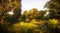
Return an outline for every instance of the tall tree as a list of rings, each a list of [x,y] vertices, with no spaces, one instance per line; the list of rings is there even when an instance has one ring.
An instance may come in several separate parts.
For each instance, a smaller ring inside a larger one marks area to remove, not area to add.
[[[19,17],[20,17],[21,11],[21,0],[0,0],[0,29],[1,33],[8,33],[7,28],[11,25],[9,24],[10,22],[12,26],[13,21],[14,23],[17,22]],[[15,14],[11,15],[9,14],[9,12],[13,12]],[[9,33],[11,33],[10,31]]]
[[[21,0],[0,0],[0,12],[1,10],[0,16],[3,21],[3,19],[9,21],[9,19],[12,23],[12,20],[15,20],[17,21],[20,16],[21,12]],[[6,12],[10,12],[10,11],[14,13],[14,14],[7,18],[8,17],[4,17],[10,15]],[[11,18],[11,16],[12,16],[12,17]],[[16,21],[14,21],[14,22],[15,22]]]
[[[50,13],[50,18],[52,18],[59,19],[60,21],[60,0],[49,0],[51,1],[47,2],[45,7],[47,7],[49,9]],[[56,28],[52,28],[53,26],[49,27],[51,28],[50,30],[51,33],[60,33],[59,30],[60,32],[59,28],[55,27]],[[53,31],[52,32],[52,30],[53,30]]]

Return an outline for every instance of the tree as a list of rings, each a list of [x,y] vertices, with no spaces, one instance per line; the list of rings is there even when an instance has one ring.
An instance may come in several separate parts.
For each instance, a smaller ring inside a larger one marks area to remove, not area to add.
[[[34,19],[36,19],[38,17],[39,13],[38,9],[34,8],[30,10],[29,11],[29,18]]]
[[[50,13],[50,18],[53,18],[60,19],[60,0],[50,0],[50,1],[46,3],[45,7],[47,7],[49,9]]]
[[[13,24],[13,23],[17,22],[20,17],[21,11],[21,0],[0,0],[0,26],[1,24],[0,29],[1,33],[5,33],[6,32],[7,33],[7,28]],[[12,15],[8,13],[8,12],[12,11],[12,9],[14,14]],[[8,25],[8,26],[7,27],[7,25]]]
[[[50,0],[50,1],[46,3],[45,8],[46,6],[49,10],[50,14],[50,18],[53,19],[55,18],[56,19],[60,20],[60,0]],[[59,28],[56,27],[54,28],[53,29],[51,25],[50,29],[51,27],[50,32],[53,33],[60,33],[59,30],[60,32]],[[53,31],[52,32],[52,30],[53,30]]]

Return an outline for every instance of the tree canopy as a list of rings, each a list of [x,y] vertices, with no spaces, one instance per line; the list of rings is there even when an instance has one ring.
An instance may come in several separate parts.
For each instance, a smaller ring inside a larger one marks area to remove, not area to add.
[[[60,19],[60,0],[50,0],[50,1],[46,3],[45,7],[47,7],[49,9],[51,17],[52,18]]]

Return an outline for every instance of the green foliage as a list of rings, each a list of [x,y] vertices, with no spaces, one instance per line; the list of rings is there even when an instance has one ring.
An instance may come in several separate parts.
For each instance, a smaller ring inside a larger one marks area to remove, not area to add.
[[[21,7],[20,9],[21,4],[20,4],[19,0],[9,0],[11,1],[7,0],[3,0],[3,3],[2,0],[0,0],[0,4],[3,4],[1,5],[0,6],[0,29],[1,33],[9,33],[7,32],[12,33],[48,33],[53,29],[52,33],[53,32],[55,32],[55,29],[58,29],[59,31],[60,27],[60,19],[57,18],[60,18],[60,4],[59,6],[60,2],[59,4],[60,1],[58,0],[59,1],[55,0],[50,0],[46,5],[46,7],[50,10],[39,10],[35,8],[32,9],[28,11],[29,10],[25,10],[23,14],[21,14]],[[14,14],[13,15],[6,13],[10,11],[11,11],[12,9]],[[10,2],[6,4],[7,1],[8,1]],[[57,19],[55,19],[56,16]],[[12,4],[12,8],[11,6]],[[48,11],[49,13],[47,13]],[[50,13],[50,15],[48,14]],[[3,6],[4,6],[4,7],[3,8]],[[7,6],[7,7],[6,8],[6,6]],[[51,19],[52,18],[54,19]]]
[[[42,19],[48,19],[50,17],[48,15],[50,14],[45,14],[49,11],[47,10],[39,10],[41,11],[37,10],[39,9],[33,8],[32,9],[28,11],[26,9],[24,12],[21,16],[21,20],[25,20],[24,21],[28,18],[31,22],[32,19],[37,19],[35,20],[39,19],[37,20]],[[45,17],[45,15],[46,15],[46,16]]]
[[[60,19],[60,0],[56,1],[58,0],[50,0],[50,1],[46,3],[46,7],[49,9],[50,13],[50,18],[53,18]]]

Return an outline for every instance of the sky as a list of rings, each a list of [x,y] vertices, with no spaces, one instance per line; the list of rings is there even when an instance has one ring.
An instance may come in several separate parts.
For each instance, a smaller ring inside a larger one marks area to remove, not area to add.
[[[44,7],[44,6],[46,3],[47,2],[50,0],[22,0],[21,5],[22,3],[22,8],[21,6],[22,10],[22,14],[24,11],[25,10],[29,10],[33,8],[37,8],[39,10],[45,10]]]

